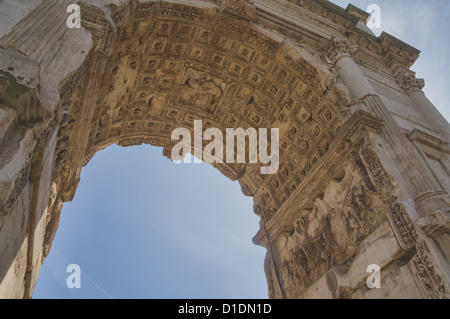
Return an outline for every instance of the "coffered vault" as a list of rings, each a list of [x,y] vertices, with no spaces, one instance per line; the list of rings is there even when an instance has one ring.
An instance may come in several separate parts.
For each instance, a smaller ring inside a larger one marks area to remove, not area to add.
[[[278,128],[280,132],[280,165],[277,174],[261,175],[259,164],[218,163],[212,164],[227,177],[240,183],[244,195],[254,197],[254,211],[262,220],[253,242],[268,249],[264,266],[270,298],[447,298],[450,273],[449,140],[450,126],[423,94],[423,83],[410,69],[420,52],[386,33],[376,38],[365,25],[369,17],[367,13],[351,5],[343,9],[325,0],[262,0],[126,1],[104,0],[80,2],[82,29],[69,29],[66,25],[68,0],[47,0],[37,5],[0,39],[0,277],[0,297],[30,298],[43,261],[48,254],[57,229],[63,203],[72,200],[80,179],[81,170],[97,152],[114,143],[123,146],[146,144],[163,147],[163,154],[169,158],[175,142],[171,140],[171,131],[182,126],[193,131],[195,120],[202,120],[204,128]],[[382,289],[366,289],[367,267],[371,264],[379,265],[383,274]]]

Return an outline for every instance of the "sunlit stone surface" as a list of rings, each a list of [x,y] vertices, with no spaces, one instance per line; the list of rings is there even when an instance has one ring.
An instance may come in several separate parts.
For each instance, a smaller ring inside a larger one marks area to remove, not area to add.
[[[423,94],[424,81],[416,78],[410,69],[420,52],[386,33],[377,38],[365,26],[369,14],[353,6],[344,9],[324,0],[282,1],[267,0],[121,1],[109,0],[87,1],[81,5],[81,28],[68,29],[67,24],[69,0],[37,1],[5,1],[1,3],[0,60],[0,298],[30,298],[43,261],[48,254],[57,229],[63,203],[72,200],[77,188],[82,168],[99,151],[114,143],[123,146],[147,144],[163,147],[163,155],[169,157],[176,142],[171,139],[172,130],[182,127],[194,132],[194,120],[202,120],[203,128],[278,128],[280,132],[279,169],[275,175],[261,175],[260,164],[218,163],[212,164],[230,179],[240,181],[243,194],[254,198],[254,211],[261,219],[261,227],[253,242],[268,249],[264,266],[270,298],[449,298],[450,254],[450,175],[450,126]],[[369,289],[367,267],[374,264],[381,268],[382,288]]]

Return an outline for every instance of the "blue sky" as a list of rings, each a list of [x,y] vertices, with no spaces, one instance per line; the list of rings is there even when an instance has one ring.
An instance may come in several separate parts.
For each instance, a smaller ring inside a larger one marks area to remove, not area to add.
[[[253,214],[252,199],[241,194],[238,182],[231,182],[213,167],[206,164],[174,164],[164,157],[160,148],[148,146],[122,148],[115,145],[97,154],[88,166],[83,169],[81,181],[74,201],[64,205],[60,225],[51,252],[43,265],[33,298],[267,298],[267,290],[263,268],[265,249],[254,245],[251,240],[259,227],[259,218]],[[425,93],[446,118],[450,118],[449,97],[450,46],[446,41],[449,28],[450,2],[446,0],[402,0],[398,1],[380,0],[376,1],[351,1],[355,5],[365,10],[369,4],[375,3],[381,7],[382,29],[422,51],[421,56],[412,69],[426,81]],[[81,289],[69,289],[66,285],[68,264],[77,264],[82,268]],[[345,8],[349,1],[336,1]],[[378,36],[381,30],[373,30]]]
[[[162,148],[147,146],[122,148],[114,145],[96,155],[82,173],[82,179],[74,202],[65,204],[59,229],[50,255],[45,262],[33,298],[50,297],[123,298],[266,298],[267,291],[263,269],[264,248],[253,245],[251,239],[258,229],[258,217],[252,213],[252,200],[243,196],[238,183],[233,183],[208,164],[174,164],[162,155]],[[73,263],[80,265],[82,276],[82,289],[71,289],[66,288],[66,266]]]

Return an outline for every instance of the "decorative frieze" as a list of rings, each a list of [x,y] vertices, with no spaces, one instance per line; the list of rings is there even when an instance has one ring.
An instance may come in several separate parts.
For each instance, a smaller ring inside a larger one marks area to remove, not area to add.
[[[399,203],[395,203],[391,209],[388,213],[388,219],[390,223],[396,237],[402,250],[409,251],[414,248],[418,237],[415,228],[414,224],[411,219],[404,206]]]
[[[405,68],[410,68],[417,59],[419,57],[420,51],[400,40],[385,32],[383,32],[377,39],[383,50],[382,53],[387,67],[390,68],[394,65],[400,65]]]
[[[360,155],[366,166],[371,179],[372,179],[375,186],[379,191],[389,191],[392,187],[391,182],[379,158],[372,148],[365,146],[360,151]]]
[[[5,210],[7,211],[11,211],[16,203],[21,194],[25,187],[28,182],[31,166],[31,154],[25,161],[15,180],[14,185],[5,204]]]
[[[413,262],[415,273],[420,282],[422,287],[429,298],[436,299],[449,299],[450,295],[447,287],[443,278],[439,272],[432,259],[430,251],[425,241],[419,241],[416,246],[417,252],[413,259]]]
[[[8,45],[19,44],[38,60],[50,53],[52,65],[62,65],[76,43],[71,38],[78,30],[87,36],[76,39],[83,44],[94,42],[94,47],[79,51],[83,61],[68,73],[54,72],[64,80],[54,80],[56,84],[34,76],[41,64],[31,61],[30,77],[18,78],[20,62],[2,64],[1,69],[14,77],[0,77],[0,93],[8,92],[6,84],[28,83],[31,89],[54,87],[61,99],[51,114],[38,104],[43,95],[18,95],[32,98],[26,103],[16,103],[18,119],[27,119],[18,124],[37,125],[33,130],[37,144],[33,158],[15,168],[19,176],[5,190],[6,209],[13,209],[27,184],[31,163],[37,163],[50,140],[56,144],[51,181],[52,186],[47,216],[33,208],[33,213],[46,216],[45,233],[30,234],[27,257],[18,253],[15,268],[25,264],[25,297],[30,296],[38,269],[33,256],[47,256],[57,228],[63,201],[72,200],[78,184],[81,170],[98,151],[114,143],[123,146],[149,144],[163,148],[163,155],[169,158],[173,145],[170,134],[177,128],[194,129],[194,121],[201,119],[205,128],[255,128],[280,129],[279,170],[274,174],[262,176],[257,163],[212,164],[230,180],[239,180],[244,195],[253,196],[255,213],[259,216],[261,229],[253,241],[268,249],[264,265],[270,298],[298,298],[307,288],[326,283],[319,291],[346,291],[345,296],[357,296],[361,291],[360,274],[349,279],[355,286],[341,288],[335,276],[327,276],[332,269],[342,270],[342,277],[349,276],[344,270],[359,268],[358,260],[366,260],[364,252],[379,250],[380,243],[389,242],[393,258],[412,256],[415,246],[417,254],[409,265],[430,297],[447,297],[446,277],[432,263],[431,258],[436,252],[418,240],[419,231],[433,237],[445,235],[449,227],[445,213],[429,216],[417,228],[397,195],[426,196],[438,189],[432,178],[390,112],[384,98],[378,94],[361,65],[375,72],[372,78],[377,80],[391,72],[400,87],[413,98],[424,86],[407,67],[416,57],[418,51],[385,34],[377,39],[357,24],[368,19],[368,14],[352,6],[344,10],[328,1],[308,0],[275,1],[269,0],[143,1],[101,1],[103,8],[80,2],[82,26],[90,31],[58,28],[65,24],[64,7],[70,0],[48,0],[42,7],[33,11],[2,43]],[[36,29],[44,37],[33,39],[21,29],[36,35],[31,18],[38,19],[47,9],[58,22],[40,23]],[[47,203],[47,198],[36,198],[48,192],[40,188],[32,197],[40,203]],[[398,280],[414,280],[402,271]],[[40,175],[39,165],[33,165],[33,175]],[[379,240],[380,228],[390,237]],[[3,103],[10,106],[12,100],[7,96]],[[386,267],[399,264],[390,260]],[[390,235],[389,223],[395,236]]]

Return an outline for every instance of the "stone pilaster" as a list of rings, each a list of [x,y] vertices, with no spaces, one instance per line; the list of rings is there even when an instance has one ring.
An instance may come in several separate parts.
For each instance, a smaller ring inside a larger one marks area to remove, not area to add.
[[[67,14],[66,9],[69,4],[75,2],[71,0],[47,0],[42,2],[18,23],[14,27],[11,31],[0,39],[0,44],[20,51],[29,57],[39,62],[48,57],[49,52],[54,52],[51,48],[60,41],[62,35],[66,29],[66,24]]]
[[[417,253],[410,266],[418,287],[422,287],[422,295],[434,298],[448,298],[445,275],[448,271],[448,259],[447,254],[448,239],[444,240],[442,233],[445,229],[447,222],[440,222],[439,244],[443,245],[441,249],[436,247],[428,248],[429,239],[427,235],[418,234],[416,230],[420,228],[412,221],[418,221],[421,216],[424,225],[420,225],[423,229],[427,228],[424,221],[433,217],[427,215],[430,210],[423,208],[433,202],[444,205],[443,209],[448,211],[448,204],[442,204],[442,196],[447,196],[447,192],[443,189],[432,173],[429,167],[395,121],[381,97],[377,94],[352,57],[357,50],[346,40],[332,39],[327,55],[328,61],[334,64],[336,70],[355,99],[361,100],[368,108],[370,113],[384,122],[383,137],[389,143],[393,158],[403,180],[403,186],[414,200],[415,207],[402,205],[412,201],[405,199],[400,199],[388,213],[388,218],[399,245],[405,251],[416,249]],[[414,78],[411,72],[403,71],[398,73],[398,83],[414,100],[423,102],[420,91],[423,87],[423,81]],[[438,269],[445,271],[442,278]]]
[[[327,54],[328,62],[333,64],[337,72],[355,99],[362,101],[371,113],[380,119],[384,122],[384,134],[391,147],[396,162],[402,177],[405,182],[404,187],[410,191],[410,196],[415,200],[416,204],[427,198],[445,193],[431,173],[428,167],[419,156],[411,143],[402,131],[388,110],[388,109],[364,75],[361,70],[352,57],[355,53],[357,49],[345,39],[344,40],[332,38]]]
[[[393,73],[397,83],[401,89],[402,89],[408,94],[410,99],[431,126],[441,134],[445,142],[450,143],[450,125],[440,112],[439,112],[426,96],[422,90],[425,85],[424,79],[418,79],[413,71],[406,69],[396,65],[393,68]]]
[[[353,59],[353,55],[357,52],[357,47],[348,40],[346,39],[342,39],[332,38],[326,56],[327,62],[335,66],[336,71],[344,81],[347,88],[354,99],[360,100],[369,95],[374,95],[376,94],[374,90],[362,73],[360,69]]]
[[[245,195],[254,197],[254,211],[261,218],[260,229],[253,242],[268,249],[264,265],[270,298],[398,298],[448,297],[450,250],[448,180],[440,180],[438,175],[449,171],[448,126],[421,91],[424,83],[408,70],[420,52],[386,33],[377,38],[360,26],[369,16],[358,8],[340,9],[328,1],[308,0],[301,1],[245,0],[142,1],[88,0],[80,3],[82,28],[67,29],[67,6],[74,0],[44,0],[0,40],[0,297],[31,297],[43,259],[48,255],[58,224],[63,202],[73,200],[83,167],[98,151],[114,143],[123,146],[147,144],[163,147],[163,154],[167,157],[173,146],[169,134],[177,127],[185,127],[199,117],[207,127],[234,128],[244,127],[277,128],[280,133],[279,171],[272,176],[260,176],[259,165],[214,165],[227,177],[240,182]],[[430,124],[422,135],[409,112],[399,115],[414,131],[407,138],[391,111],[410,107],[415,103]],[[379,264],[384,274],[383,289],[366,290],[368,264]],[[324,63],[321,44],[328,42],[332,34],[338,35],[327,48]],[[427,146],[423,152],[418,143],[423,140],[432,140]],[[400,105],[390,104],[393,94]]]

